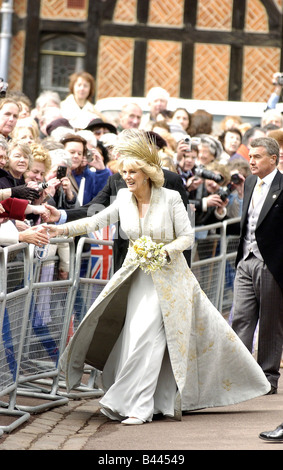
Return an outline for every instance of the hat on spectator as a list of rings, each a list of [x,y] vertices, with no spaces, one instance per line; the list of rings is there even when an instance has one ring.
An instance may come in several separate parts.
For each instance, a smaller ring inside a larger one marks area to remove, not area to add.
[[[202,144],[207,145],[212,155],[214,155],[215,159],[219,159],[220,158],[222,153],[223,153],[223,148],[221,142],[216,138],[211,135],[207,134],[200,134],[199,136]]]
[[[63,118],[59,118],[54,120],[46,126],[46,133],[51,136],[51,132],[57,128],[60,127],[66,127],[72,129],[73,129],[71,125],[67,119]]]
[[[109,123],[105,122],[101,119],[100,118],[96,118],[89,122],[89,123],[85,129],[83,130],[89,130],[93,131],[95,128],[99,128],[103,127],[107,129],[112,133],[117,134],[117,130],[115,126]]]

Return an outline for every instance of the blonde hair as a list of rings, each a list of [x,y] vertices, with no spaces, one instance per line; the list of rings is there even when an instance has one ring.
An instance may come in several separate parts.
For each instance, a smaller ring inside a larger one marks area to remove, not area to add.
[[[162,169],[160,167],[159,169],[148,164],[142,160],[137,159],[133,157],[121,157],[118,161],[118,170],[121,175],[124,169],[129,169],[140,170],[147,176],[148,176],[152,184],[157,188],[163,187],[164,181],[164,177]]]
[[[162,166],[173,172],[177,173],[177,170],[176,165],[174,162],[174,153],[169,150],[165,148],[159,151],[159,153],[160,159],[161,157]]]
[[[33,143],[29,145],[32,153],[33,159],[33,161],[38,161],[36,162],[44,163],[45,169],[45,175],[51,168],[52,162],[51,157],[48,151],[41,145],[36,143]]]
[[[27,117],[28,118],[23,118],[17,121],[17,123],[14,129],[11,134],[12,138],[18,140],[18,136],[21,129],[27,129],[31,131],[34,140],[37,141],[39,138],[39,129],[36,123],[33,118]]]
[[[140,169],[149,177],[153,185],[158,188],[164,184],[164,177],[161,165],[161,161],[158,152],[158,150],[154,142],[144,131],[136,129],[126,129],[119,134],[116,145],[114,147],[114,152],[119,154],[119,165],[118,169],[121,174],[124,167],[128,167]]]

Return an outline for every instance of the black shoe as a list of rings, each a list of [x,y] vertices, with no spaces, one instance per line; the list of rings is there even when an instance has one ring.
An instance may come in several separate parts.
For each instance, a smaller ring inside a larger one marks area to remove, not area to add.
[[[268,395],[277,394],[277,388],[275,386],[271,385],[271,388],[269,392],[265,394]]]
[[[283,422],[282,424],[278,426],[275,430],[267,432],[263,432],[259,434],[259,437],[264,440],[270,442],[283,442]]]

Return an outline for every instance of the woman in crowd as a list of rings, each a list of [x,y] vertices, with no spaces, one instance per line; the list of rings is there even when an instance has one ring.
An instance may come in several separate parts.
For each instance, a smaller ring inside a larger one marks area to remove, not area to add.
[[[33,156],[33,161],[31,167],[24,177],[27,183],[36,187],[41,184],[44,189],[40,191],[40,198],[34,203],[41,206],[45,201],[49,204],[59,209],[71,209],[79,206],[76,195],[71,188],[71,183],[67,174],[68,170],[70,174],[71,158],[65,153],[63,149],[54,150],[56,156],[57,164],[52,165],[51,152],[49,152],[42,146],[38,144],[32,144],[31,148]],[[67,279],[69,270],[69,244],[62,243],[58,245],[54,244],[49,246],[49,255],[52,256],[58,253],[59,259],[59,279]],[[38,225],[41,221],[39,216],[31,214],[27,216],[28,223],[32,226]],[[66,168],[66,176],[60,175],[57,171],[60,163],[62,168]]]
[[[202,134],[198,137],[200,138],[200,143],[198,147],[198,157],[197,164],[205,167],[209,164],[216,160],[216,161],[220,161],[220,159],[223,153],[223,149],[221,144],[219,140],[210,135],[206,134]]]
[[[0,100],[0,135],[5,136],[3,137],[9,141],[11,139],[11,135],[18,120],[19,114],[21,110],[20,104],[15,100],[11,98],[7,97]]]
[[[74,129],[84,129],[93,118],[100,117],[100,113],[96,111],[94,104],[90,101],[93,99],[95,91],[95,82],[93,76],[87,72],[83,71],[74,73],[70,76],[69,85],[69,90],[70,94],[61,103],[61,108],[64,119],[65,117]]]
[[[29,145],[20,141],[13,140],[9,145],[8,158],[7,164],[5,168],[0,169],[0,188],[9,188],[24,185],[25,183],[25,179],[24,174],[29,168],[32,162],[32,153]]]
[[[224,132],[232,128],[239,128],[239,126],[243,124],[242,120],[240,116],[234,116],[228,115],[224,117],[225,118],[221,121],[220,126],[221,130]]]
[[[178,125],[182,128],[183,132],[184,130],[187,134],[191,123],[191,117],[189,112],[184,108],[177,108],[174,112],[172,118],[170,122],[170,126]]]
[[[63,144],[65,150],[72,160],[72,164],[71,180],[73,190],[77,193],[78,200],[81,205],[87,204],[105,185],[110,175],[109,170],[105,166],[102,158],[96,160],[95,167],[96,171],[94,172],[90,170],[89,166],[84,164],[84,159],[87,155],[87,141],[79,135],[71,134],[67,134],[61,141]]]
[[[10,219],[24,219],[25,214],[33,212],[42,212],[46,209],[43,207],[39,208],[34,206],[27,205],[29,200],[33,200],[39,197],[38,191],[23,185],[24,186],[6,187],[0,190],[0,201],[4,201],[4,208],[7,213],[5,218],[4,210],[1,209],[0,234],[0,245],[8,245],[23,242],[32,243],[38,245],[47,243],[48,239],[41,230],[36,233],[35,229],[28,229],[21,232],[18,231],[14,223]],[[6,140],[0,136],[0,172],[5,167],[8,160],[8,154],[9,146]],[[9,206],[5,206],[7,202]]]
[[[200,134],[211,134],[213,130],[213,115],[206,111],[202,109],[198,109],[191,115],[191,119],[190,128],[188,129],[188,133],[191,137],[196,136]]]
[[[231,128],[227,130],[223,132],[223,133],[219,138],[219,139],[222,144],[224,151],[227,155],[227,157],[226,161],[228,162],[236,153],[242,142],[242,136],[241,131],[237,128]]]
[[[101,400],[101,412],[110,418],[129,425],[151,421],[155,412],[181,420],[181,411],[232,404],[267,393],[270,387],[260,367],[202,291],[181,253],[193,243],[194,235],[187,213],[178,193],[162,187],[164,179],[156,147],[148,140],[143,132],[131,129],[120,134],[116,149],[119,153],[120,171],[128,187],[119,191],[116,200],[107,208],[95,216],[58,226],[47,225],[52,237],[66,235],[70,237],[94,231],[118,220],[129,239],[131,248],[122,266],[114,275],[98,297],[80,325],[64,354],[61,365],[65,371],[68,390],[80,383],[85,361],[103,372],[102,377],[105,394]],[[141,253],[143,236],[149,237],[152,242],[165,245],[155,247],[158,253],[157,264],[160,269],[144,272],[144,262],[135,263],[135,253]]]

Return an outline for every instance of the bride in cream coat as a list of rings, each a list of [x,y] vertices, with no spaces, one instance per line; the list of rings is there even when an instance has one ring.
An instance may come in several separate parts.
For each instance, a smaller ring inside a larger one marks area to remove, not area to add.
[[[119,191],[116,199],[110,206],[94,216],[57,226],[49,226],[51,236],[73,236],[88,233],[120,220],[122,229],[127,235],[131,244],[142,235],[148,236],[157,243],[163,242],[167,261],[162,268],[148,274],[132,263],[129,252],[120,270],[115,273],[86,315],[62,356],[61,367],[65,371],[68,390],[80,384],[85,362],[102,371],[103,386],[105,393],[101,400],[101,411],[110,418],[126,424],[141,424],[152,419],[155,412],[181,420],[182,411],[229,405],[266,394],[270,389],[270,385],[262,371],[250,353],[206,296],[187,264],[182,252],[193,245],[194,233],[179,193],[162,187],[163,175],[155,147],[148,142],[143,131],[129,130],[119,135],[118,145],[120,168],[128,187]]]

